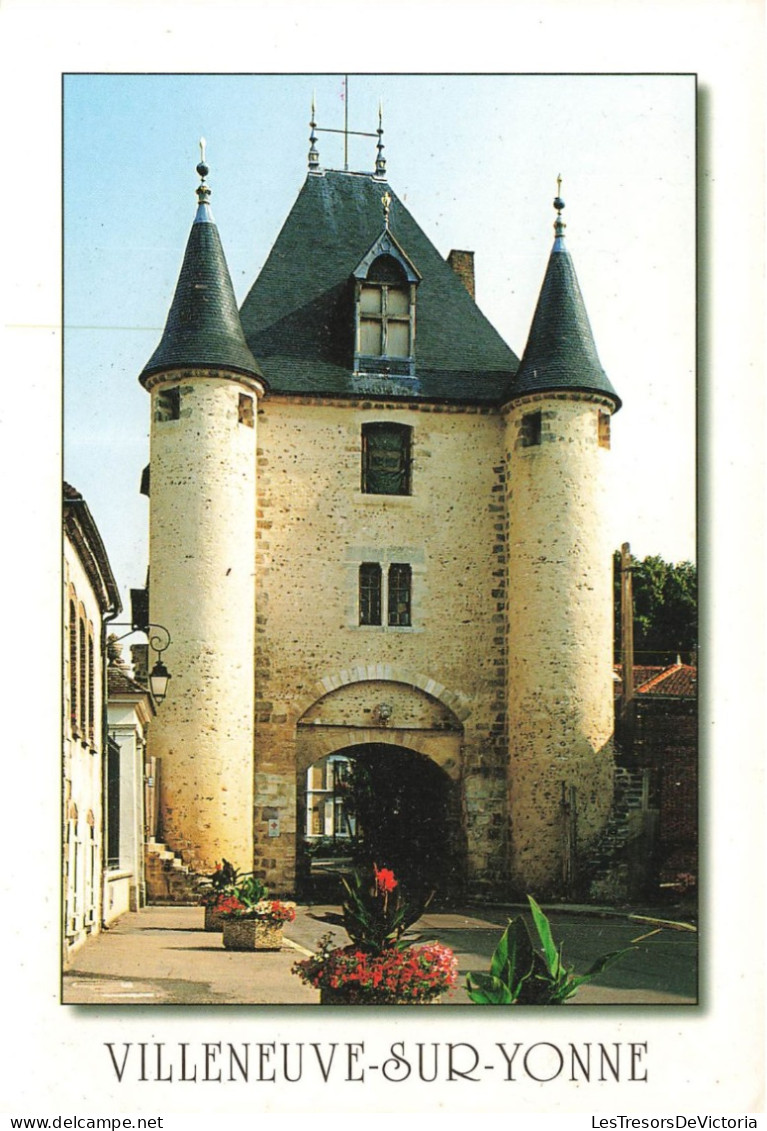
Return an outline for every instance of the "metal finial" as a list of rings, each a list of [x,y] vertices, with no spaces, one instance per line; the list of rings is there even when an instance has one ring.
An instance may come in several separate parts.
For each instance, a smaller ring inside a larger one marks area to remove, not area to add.
[[[199,141],[201,159],[195,169],[202,180],[196,191],[197,196],[200,204],[207,204],[211,193],[209,186],[205,183],[205,179],[208,175],[210,170],[205,160],[206,141],[203,136]]]
[[[558,239],[563,237],[566,226],[565,222],[562,220],[561,213],[565,206],[565,204],[560,195],[561,191],[562,178],[560,173],[557,178],[557,195],[553,201],[553,205],[557,212],[557,218],[554,224],[555,237]]]
[[[315,97],[313,93],[312,100],[310,127],[310,147],[308,155],[308,167],[310,172],[317,172],[319,169],[319,155],[316,143],[317,139],[316,134],[316,108]]]
[[[389,227],[389,220],[390,208],[392,199],[391,195],[387,190],[381,198],[384,210],[384,220],[387,231]]]
[[[375,177],[386,177],[386,159],[383,152],[384,148],[383,137],[382,114],[382,104],[379,100],[379,122],[377,132],[378,137],[377,146],[377,154],[375,166]]]

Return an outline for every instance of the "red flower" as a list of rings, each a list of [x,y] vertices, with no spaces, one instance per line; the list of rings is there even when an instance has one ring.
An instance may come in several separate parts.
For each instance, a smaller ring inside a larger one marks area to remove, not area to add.
[[[385,868],[380,869],[374,866],[374,870],[376,886],[378,891],[385,894],[393,892],[398,883],[392,870]]]
[[[322,940],[320,951],[310,958],[294,964],[293,970],[305,982],[317,988],[347,989],[350,1004],[377,1001],[391,1003],[404,1000],[415,1002],[428,1001],[456,984],[457,976],[457,963],[452,951],[440,944],[430,944],[401,951],[393,946],[378,954],[373,954],[351,948],[332,948],[330,937]]]

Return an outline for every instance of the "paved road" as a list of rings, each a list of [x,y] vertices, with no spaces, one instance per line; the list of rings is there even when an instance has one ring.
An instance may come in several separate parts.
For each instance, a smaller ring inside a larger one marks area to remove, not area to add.
[[[286,929],[284,946],[280,952],[243,953],[223,950],[220,934],[203,931],[203,910],[195,907],[152,907],[125,916],[111,929],[88,941],[77,953],[63,978],[62,1001],[66,1004],[146,1005],[151,1004],[221,1004],[318,1005],[318,993],[305,985],[290,971],[295,960],[312,951],[321,936],[330,930],[340,943],[346,941],[337,907],[299,907],[296,921]],[[636,949],[579,993],[573,1005],[692,1005],[696,1001],[697,936],[694,932],[667,928],[636,944]],[[495,946],[511,909],[427,913],[411,930],[412,941],[438,939],[451,947],[459,958],[460,986],[443,1000],[444,1005],[469,1004],[464,977],[469,970],[486,970]],[[584,971],[599,954],[619,948],[654,929],[654,924],[631,920],[625,915],[595,915],[592,911],[554,911],[550,915],[556,940],[565,938],[565,958]]]

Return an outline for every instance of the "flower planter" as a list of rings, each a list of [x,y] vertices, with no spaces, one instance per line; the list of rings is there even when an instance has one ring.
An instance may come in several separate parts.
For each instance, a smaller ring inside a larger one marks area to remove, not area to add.
[[[389,1006],[412,1005],[417,1006],[439,1004],[441,1000],[440,995],[421,1000],[414,1000],[410,998],[397,998],[393,999],[360,1001],[350,1000],[350,992],[344,988],[335,989],[323,987],[320,992],[320,1005],[325,1006]]]
[[[226,949],[233,950],[279,950],[282,944],[283,924],[269,922],[257,919],[235,918],[224,919],[223,932],[223,944]]]
[[[204,930],[211,932],[221,932],[226,921],[222,913],[218,911],[214,905],[205,905]]]

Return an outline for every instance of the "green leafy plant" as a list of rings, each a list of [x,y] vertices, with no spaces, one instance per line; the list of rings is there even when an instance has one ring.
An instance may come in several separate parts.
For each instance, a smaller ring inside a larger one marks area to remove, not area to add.
[[[203,883],[203,888],[200,901],[203,905],[215,907],[227,894],[231,893],[240,875],[239,871],[227,860],[223,859],[222,863],[216,867],[215,871],[206,877]]]
[[[392,870],[374,865],[372,882],[357,871],[349,878],[341,877],[346,894],[343,905],[344,926],[354,945],[369,952],[380,953],[387,947],[404,945],[400,941],[402,935],[423,913],[431,898],[412,901],[406,897]]]
[[[560,1005],[576,994],[580,987],[591,980],[634,948],[628,947],[600,956],[584,974],[576,974],[573,966],[565,963],[563,956],[563,943],[555,944],[549,919],[534,899],[528,895],[528,902],[538,938],[539,950],[534,945],[526,921],[521,915],[510,920],[493,954],[489,973],[470,973],[467,977],[467,989],[472,1002],[481,1004]]]
[[[238,877],[230,889],[230,893],[246,908],[251,908],[268,898],[269,892],[265,884],[252,873],[246,873]]]

